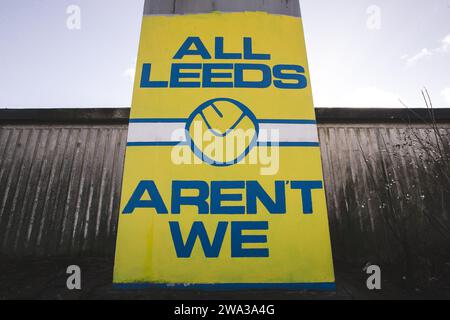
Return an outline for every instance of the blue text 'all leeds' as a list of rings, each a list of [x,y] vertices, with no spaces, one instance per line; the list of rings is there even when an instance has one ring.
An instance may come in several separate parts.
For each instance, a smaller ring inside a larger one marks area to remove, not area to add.
[[[185,40],[173,57],[173,61],[179,61],[188,56],[196,56],[203,60],[203,63],[186,63],[180,62],[172,63],[170,73],[166,79],[152,79],[152,68],[158,68],[150,62],[143,63],[140,84],[140,88],[267,88],[272,86],[281,89],[303,89],[307,87],[308,83],[303,66],[290,64],[279,64],[272,66],[263,63],[272,59],[271,53],[254,53],[252,43],[252,38],[243,38],[242,52],[225,52],[223,37],[216,37],[214,43],[214,50],[208,50],[201,38],[192,36]],[[243,61],[238,63],[207,63],[213,58],[217,60],[224,60]]]

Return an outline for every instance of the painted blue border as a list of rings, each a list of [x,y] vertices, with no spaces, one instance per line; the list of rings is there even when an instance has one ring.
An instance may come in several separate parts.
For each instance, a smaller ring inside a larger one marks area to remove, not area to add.
[[[134,147],[156,146],[172,146],[183,145],[187,145],[187,142],[174,141],[164,142],[157,141],[155,142],[127,142],[127,146]]]
[[[185,123],[189,120],[186,118],[130,118],[128,123]],[[257,119],[258,123],[263,123],[267,124],[269,123],[278,124],[317,124],[317,120],[299,119]]]
[[[271,147],[271,146],[286,147],[320,147],[320,143],[318,142],[258,142],[258,146],[262,146],[262,147],[266,146]]]
[[[285,147],[320,147],[320,143],[316,142],[274,142],[276,143],[268,142],[258,142],[256,146],[262,147],[266,146],[268,147],[272,146]],[[127,147],[137,147],[158,146],[170,146],[185,145],[189,145],[188,141],[179,142],[176,141],[172,142],[128,142]]]
[[[275,289],[294,290],[323,291],[336,291],[336,284],[333,282],[323,282],[321,283],[227,283],[205,284],[179,284],[157,283],[114,283],[112,288],[123,289],[148,289],[152,288],[175,289],[196,289],[210,291],[221,291],[240,290],[263,289],[267,289],[271,290]]]
[[[206,103],[209,107],[209,104],[222,99],[229,100],[239,104],[248,114],[249,112],[251,117],[257,128],[259,128],[258,123],[265,124],[317,124],[316,120],[300,119],[257,119],[248,108],[237,101],[226,98],[220,98],[208,101],[197,108],[196,111],[204,109]],[[129,119],[129,123],[185,123],[187,128],[196,112],[194,111],[188,119],[182,118],[133,118]],[[198,157],[197,153],[201,153],[190,140],[185,142],[127,142],[127,146],[132,147],[164,146],[190,145],[194,152]],[[256,140],[252,142],[252,146],[268,146],[291,147],[320,147],[319,142],[280,142],[276,143],[266,142],[257,142]],[[219,165],[209,158],[206,162],[215,165]],[[229,163],[221,164],[224,166],[228,166],[235,163],[235,160]],[[249,152],[251,148],[247,148],[246,152],[240,156],[244,156]],[[257,138],[258,134],[254,137]]]
[[[299,119],[258,119],[259,124],[260,123],[271,124],[317,124],[317,121],[315,120]]]

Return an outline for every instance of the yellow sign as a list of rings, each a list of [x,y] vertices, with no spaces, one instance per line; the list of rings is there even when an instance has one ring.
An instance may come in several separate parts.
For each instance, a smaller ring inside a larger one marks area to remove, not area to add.
[[[126,286],[163,284],[223,288],[264,288],[281,287],[325,290],[334,288],[334,278],[320,153],[301,18],[247,12],[243,13],[220,13],[174,16],[145,16],[143,20],[126,154],[113,283]]]

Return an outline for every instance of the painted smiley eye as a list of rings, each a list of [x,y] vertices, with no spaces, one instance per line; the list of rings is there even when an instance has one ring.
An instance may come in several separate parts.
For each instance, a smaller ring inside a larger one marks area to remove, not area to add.
[[[186,130],[188,133],[188,138],[191,148],[195,155],[205,162],[215,166],[228,166],[241,162],[256,144],[259,130],[258,122],[255,116],[250,109],[240,102],[229,98],[217,98],[202,103],[190,116],[186,124]]]

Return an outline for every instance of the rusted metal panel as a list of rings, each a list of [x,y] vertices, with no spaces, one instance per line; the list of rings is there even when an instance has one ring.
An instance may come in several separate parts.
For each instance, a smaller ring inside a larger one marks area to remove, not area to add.
[[[22,123],[14,121],[0,125],[0,255],[25,256],[112,255],[114,250],[127,128],[127,124],[119,124],[115,117],[110,123],[104,118],[101,125],[95,118],[90,125],[82,116],[80,124],[67,123]],[[372,256],[389,260],[402,254],[401,242],[439,243],[443,246],[450,219],[450,186],[448,161],[439,158],[439,150],[435,149],[436,141],[443,139],[443,147],[449,148],[450,121],[437,123],[438,131],[432,129],[429,124],[387,123],[355,123],[331,121],[319,124],[319,130],[334,252],[335,257],[343,260],[368,259]]]

